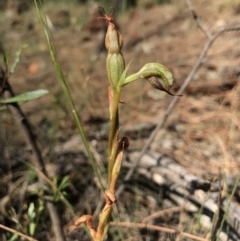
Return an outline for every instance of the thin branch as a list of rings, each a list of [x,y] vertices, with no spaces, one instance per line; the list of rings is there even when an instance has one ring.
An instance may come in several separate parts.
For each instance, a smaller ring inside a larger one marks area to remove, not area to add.
[[[30,241],[39,241],[22,233],[18,231],[5,226],[1,224],[0,223],[0,228],[5,230],[14,234],[16,234]]]
[[[25,141],[30,151],[31,157],[33,161],[34,166],[39,170],[38,175],[38,179],[41,181],[44,181],[40,174],[39,173],[43,173],[47,178],[49,176],[48,175],[43,158],[42,157],[39,147],[38,147],[36,138],[27,119],[27,118],[23,112],[18,104],[19,103],[9,103],[11,104],[7,104],[7,106],[12,115],[15,120],[16,123],[21,131]],[[53,227],[56,240],[61,241],[65,241],[64,233],[59,221],[61,219],[57,209],[51,202],[49,205],[47,200],[47,206],[51,219]],[[14,96],[14,93],[8,80],[5,72],[5,85],[3,90],[3,94],[6,99]]]
[[[185,0],[187,5],[190,10],[192,14],[193,18],[196,22],[201,31],[205,34],[208,39],[210,39],[212,35],[206,28],[199,19],[198,15],[194,8],[193,7],[193,6],[190,0]]]
[[[164,215],[169,213],[178,212],[180,211],[182,207],[176,206],[178,207],[173,207],[162,210],[159,211],[152,214],[148,216],[142,220],[142,223],[146,223],[152,220]]]
[[[196,236],[188,233],[184,232],[169,228],[153,225],[141,223],[123,222],[117,222],[119,223],[111,222],[110,223],[111,226],[115,226],[117,225],[123,227],[128,227],[144,229],[144,228],[147,229],[156,230],[162,232],[170,233],[189,238],[200,241],[208,241],[207,239]]]
[[[237,26],[233,26],[225,27],[219,30],[208,39],[205,44],[196,63],[189,74],[181,87],[178,91],[176,95],[172,100],[169,105],[164,115],[150,136],[146,144],[140,153],[138,157],[131,168],[129,170],[124,178],[125,182],[129,181],[140,161],[143,156],[148,149],[155,137],[159,130],[163,125],[164,124],[176,105],[180,97],[177,95],[182,95],[186,88],[189,84],[193,78],[193,77],[201,65],[211,46],[222,33],[230,31],[239,31],[240,29],[240,25],[235,25]],[[124,189],[124,184],[121,184],[116,193],[116,195],[120,195],[120,194]]]

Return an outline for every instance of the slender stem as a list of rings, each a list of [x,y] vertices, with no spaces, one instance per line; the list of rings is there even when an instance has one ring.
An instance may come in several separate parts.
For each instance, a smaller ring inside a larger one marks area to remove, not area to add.
[[[115,226],[117,225],[121,227],[133,228],[150,229],[162,232],[171,233],[176,235],[183,236],[189,238],[190,238],[193,240],[204,241],[208,241],[208,239],[202,238],[185,232],[179,231],[175,229],[158,226],[149,224],[141,223],[124,222],[120,222],[116,223],[112,222],[110,224],[111,226]]]
[[[106,235],[108,231],[110,219],[112,211],[112,206],[115,201],[112,199],[115,195],[115,189],[116,181],[118,176],[117,174],[113,175],[113,168],[115,163],[117,159],[119,149],[118,148],[118,141],[119,121],[119,117],[118,106],[120,97],[121,89],[114,88],[113,89],[111,85],[108,90],[109,103],[110,123],[109,139],[108,148],[108,190],[112,195],[112,197],[107,195],[105,191],[106,203],[100,215],[98,228],[97,229],[95,241],[102,241]]]
[[[117,142],[117,133],[119,129],[119,118],[118,105],[120,97],[120,91],[117,90],[110,87],[109,88],[109,102],[110,122],[110,130],[109,134],[108,153],[108,183],[110,187],[112,176],[112,171],[113,167],[116,157],[117,151],[116,151],[117,145],[114,144]],[[113,147],[115,147],[116,145],[116,148]]]
[[[104,190],[104,187],[102,183],[100,174],[97,167],[93,156],[90,149],[89,143],[88,143],[86,135],[84,131],[83,126],[81,119],[79,115],[76,111],[74,103],[69,89],[64,75],[62,69],[60,62],[58,58],[56,47],[53,40],[52,34],[49,28],[47,21],[46,16],[43,10],[42,9],[42,4],[41,0],[34,0],[39,20],[41,24],[44,31],[47,42],[49,49],[58,77],[61,87],[64,93],[73,117],[79,132],[86,150],[88,158],[93,169],[94,173],[98,180],[102,190]]]
[[[3,229],[14,234],[16,234],[22,237],[26,240],[33,241],[39,241],[22,233],[18,231],[5,226],[1,224],[0,225],[0,229]]]

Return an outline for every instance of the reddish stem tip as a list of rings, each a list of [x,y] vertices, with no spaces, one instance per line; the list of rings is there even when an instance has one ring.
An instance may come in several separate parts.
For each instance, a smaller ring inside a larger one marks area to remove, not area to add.
[[[108,21],[109,23],[113,23],[113,14],[115,13],[115,9],[113,8],[112,7],[113,10],[111,14],[109,15],[106,14],[104,8],[103,8],[99,6],[98,7],[101,11],[102,9],[102,11],[104,15],[104,17],[98,17],[98,19],[104,19]]]

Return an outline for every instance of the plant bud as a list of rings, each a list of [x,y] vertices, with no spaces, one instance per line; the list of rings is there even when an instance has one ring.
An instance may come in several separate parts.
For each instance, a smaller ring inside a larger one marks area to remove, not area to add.
[[[123,40],[122,37],[116,28],[116,26],[113,21],[112,14],[108,17],[106,14],[104,18],[108,21],[108,27],[105,40],[105,44],[108,51],[108,54],[106,62],[108,75],[110,83],[113,88],[116,88],[118,85],[118,83],[123,72],[125,68],[125,64],[124,59],[122,55],[121,50],[123,44]]]

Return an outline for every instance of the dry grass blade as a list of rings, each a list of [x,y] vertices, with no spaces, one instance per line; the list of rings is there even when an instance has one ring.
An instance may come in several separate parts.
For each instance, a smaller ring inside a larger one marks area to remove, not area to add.
[[[162,210],[161,210],[150,215],[142,220],[142,223],[146,223],[161,216],[165,215],[170,213],[177,212],[181,211],[181,207],[173,207],[171,208],[166,209]]]
[[[119,222],[117,223],[111,222],[110,225],[115,226],[117,225],[123,227],[139,228],[142,229],[149,229],[158,231],[163,232],[170,233],[185,237],[190,238],[194,240],[203,241],[208,241],[207,239],[196,236],[188,233],[184,232],[169,228],[163,227],[158,226],[154,225],[140,223],[124,222]]]
[[[0,223],[0,228],[5,230],[14,234],[16,234],[27,240],[32,241],[39,241],[26,235],[13,229],[12,229],[1,224]]]

